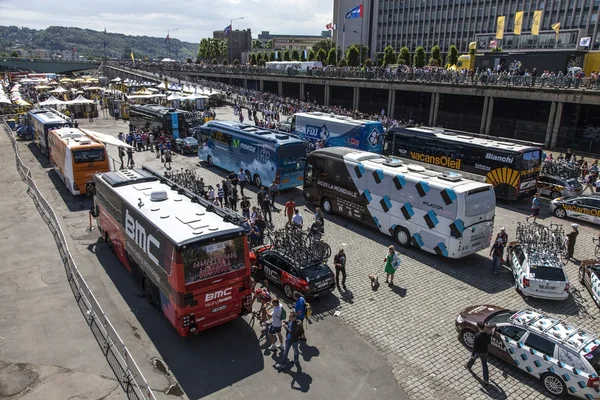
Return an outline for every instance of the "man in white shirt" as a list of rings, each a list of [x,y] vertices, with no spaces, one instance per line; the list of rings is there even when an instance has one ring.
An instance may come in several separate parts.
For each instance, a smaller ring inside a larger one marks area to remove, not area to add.
[[[269,350],[275,350],[279,347],[279,349],[283,349],[283,338],[281,333],[282,323],[282,318],[283,308],[280,304],[278,299],[272,299],[273,310],[268,314],[272,319],[272,323],[268,329],[269,339],[271,343]],[[276,337],[275,335],[276,333],[279,340],[279,346],[276,346]]]
[[[296,209],[295,212],[294,216],[292,218],[292,224],[299,227],[301,229],[302,229],[303,223],[303,218],[298,209]]]
[[[244,197],[244,190],[246,183],[247,177],[245,173],[241,167],[240,170],[238,174],[238,180],[240,185],[241,191],[241,196]]]

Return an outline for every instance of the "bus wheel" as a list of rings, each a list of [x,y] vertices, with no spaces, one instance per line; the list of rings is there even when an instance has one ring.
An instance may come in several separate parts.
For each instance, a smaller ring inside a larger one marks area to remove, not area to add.
[[[399,226],[395,229],[394,233],[394,237],[397,243],[400,245],[404,247],[410,247],[411,245],[411,236],[409,232],[406,228]]]
[[[145,296],[149,303],[156,307],[157,304],[157,299],[154,298],[154,294],[155,292],[153,283],[146,277],[144,277],[142,282],[145,295]]]
[[[260,176],[257,174],[255,174],[253,178],[253,181],[255,185],[259,188],[261,188],[262,182]]]
[[[249,170],[245,170],[244,173],[246,175],[246,179],[249,180],[251,176],[251,174]]]
[[[322,199],[321,204],[323,209],[326,213],[331,214],[333,211],[333,209],[331,201],[327,198],[326,197]]]
[[[206,160],[207,161],[207,165],[210,167],[214,166],[213,165],[212,157],[209,155]]]

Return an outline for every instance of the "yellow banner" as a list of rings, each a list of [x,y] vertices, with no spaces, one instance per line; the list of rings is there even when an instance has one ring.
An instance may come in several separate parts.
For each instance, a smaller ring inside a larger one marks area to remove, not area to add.
[[[533,14],[532,35],[539,35],[539,30],[540,30],[543,13],[543,10],[535,10]]]
[[[515,17],[514,28],[513,32],[517,35],[521,35],[522,30],[523,18],[523,11],[520,11],[515,13]]]
[[[471,50],[476,50],[477,46],[477,42],[470,42],[468,47],[470,51]]]
[[[503,35],[505,27],[505,16],[499,16],[497,19],[497,24],[496,39],[503,39]]]
[[[557,36],[558,36],[560,29],[561,25],[560,22],[558,22],[556,23],[551,25],[551,27],[555,32]]]
[[[132,61],[135,62],[134,53],[132,52],[130,53]]]

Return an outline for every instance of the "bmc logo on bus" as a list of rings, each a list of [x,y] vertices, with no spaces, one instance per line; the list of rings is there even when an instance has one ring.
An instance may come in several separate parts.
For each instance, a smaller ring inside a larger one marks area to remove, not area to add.
[[[129,214],[129,210],[125,209],[125,229],[126,233],[148,256],[156,265],[160,266],[159,260],[153,253],[152,249],[160,250],[160,243],[152,234],[148,235],[145,229],[134,217]]]
[[[228,296],[230,296],[233,289],[232,287],[223,290],[219,290],[211,293],[207,293],[205,297],[205,302],[206,302],[222,298]]]

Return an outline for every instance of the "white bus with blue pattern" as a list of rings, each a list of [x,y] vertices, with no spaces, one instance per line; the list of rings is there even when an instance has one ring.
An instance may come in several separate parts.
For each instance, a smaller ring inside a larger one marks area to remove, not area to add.
[[[400,160],[386,157],[376,154],[343,147],[334,147],[313,151],[306,160],[303,190],[306,199],[321,206],[326,212],[340,214],[369,225],[394,238],[403,247],[415,246],[428,252],[455,259],[464,257],[489,247],[491,243],[495,213],[495,197],[493,187],[489,184],[469,180],[454,172],[431,171],[421,166],[406,164]]]

